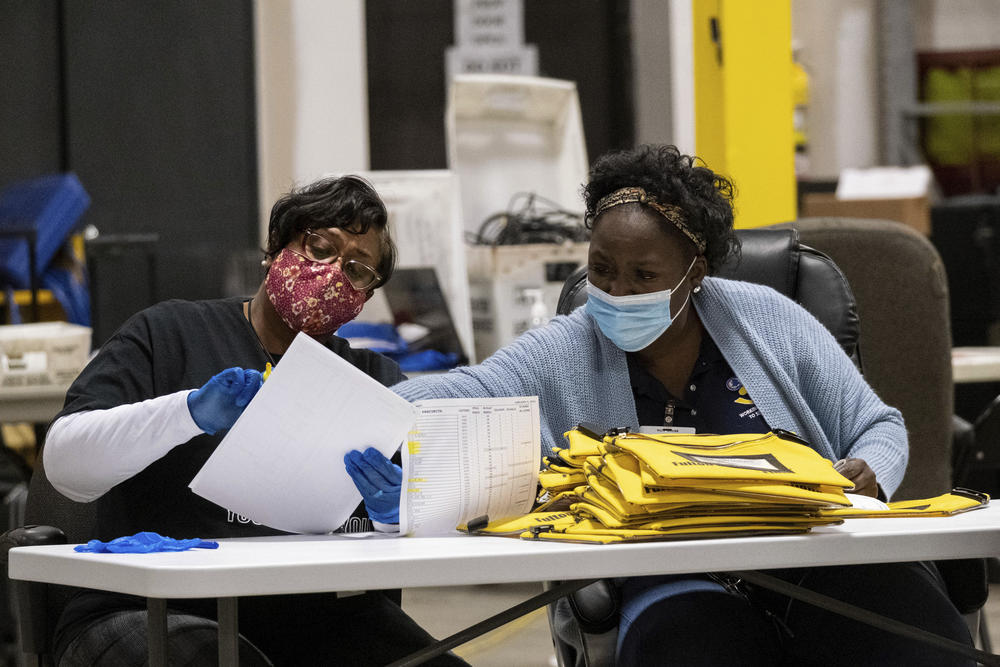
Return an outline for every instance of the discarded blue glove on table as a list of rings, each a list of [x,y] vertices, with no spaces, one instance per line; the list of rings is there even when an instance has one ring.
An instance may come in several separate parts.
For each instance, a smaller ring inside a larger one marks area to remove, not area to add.
[[[184,539],[177,539],[163,536],[154,532],[139,532],[134,535],[121,537],[105,542],[98,540],[91,540],[87,544],[75,546],[74,550],[78,552],[107,553],[142,553],[184,551],[193,548],[199,548],[214,549],[219,547],[219,542],[203,540],[198,538]]]
[[[254,369],[245,369],[234,366],[215,375],[199,389],[190,393],[187,398],[187,404],[192,418],[198,427],[208,434],[213,434],[220,430],[228,429],[232,426],[261,386],[263,381],[260,372]]]
[[[347,453],[344,458],[347,471],[362,495],[365,506],[370,518],[374,521],[385,524],[398,524],[402,477],[402,469],[392,462],[376,449],[369,447],[364,453],[354,450]]]

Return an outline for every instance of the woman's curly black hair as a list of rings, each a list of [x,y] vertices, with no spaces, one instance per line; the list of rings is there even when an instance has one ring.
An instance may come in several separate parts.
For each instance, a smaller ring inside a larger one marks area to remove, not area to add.
[[[681,208],[690,230],[705,240],[706,248],[704,253],[710,274],[714,273],[730,255],[739,253],[740,243],[734,232],[733,200],[735,195],[735,187],[731,181],[707,168],[699,158],[682,154],[673,145],[642,145],[635,148],[609,152],[598,158],[591,167],[588,184],[582,189],[586,207],[586,225],[592,229],[599,200],[610,193],[625,187],[640,187],[661,203]],[[664,220],[665,225],[672,224]]]
[[[270,215],[266,254],[267,258],[272,259],[300,233],[306,230],[322,228],[339,228],[353,234],[364,234],[373,228],[378,231],[380,242],[380,258],[376,269],[382,277],[379,285],[384,284],[394,271],[397,253],[396,247],[389,234],[387,209],[374,188],[360,176],[348,176],[325,178],[293,190],[279,198],[273,206]]]

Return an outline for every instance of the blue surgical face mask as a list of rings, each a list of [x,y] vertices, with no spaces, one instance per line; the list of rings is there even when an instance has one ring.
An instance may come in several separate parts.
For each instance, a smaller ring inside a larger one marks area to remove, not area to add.
[[[605,292],[588,281],[587,285],[588,297],[586,308],[588,313],[594,318],[602,332],[618,347],[627,352],[633,352],[643,349],[659,338],[672,324],[673,318],[670,308],[672,294],[687,277],[697,258],[695,256],[682,278],[674,288],[650,293],[619,296],[613,296]],[[690,293],[678,310],[678,314],[685,307],[690,299]]]

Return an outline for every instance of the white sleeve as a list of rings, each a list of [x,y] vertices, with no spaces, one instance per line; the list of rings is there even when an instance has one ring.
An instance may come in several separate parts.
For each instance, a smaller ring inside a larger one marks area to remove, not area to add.
[[[42,453],[46,474],[55,489],[73,501],[88,502],[97,499],[119,483],[130,478],[167,453],[174,447],[204,432],[194,422],[187,405],[190,389],[140,402],[102,410],[84,411],[63,416],[56,420],[49,429]]]

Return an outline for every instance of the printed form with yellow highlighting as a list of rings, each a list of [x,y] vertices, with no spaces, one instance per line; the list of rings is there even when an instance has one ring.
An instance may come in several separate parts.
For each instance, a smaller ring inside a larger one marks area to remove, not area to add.
[[[411,535],[438,535],[454,533],[459,525],[518,516],[529,512],[536,497],[540,456],[540,423],[538,399],[533,397],[454,399],[436,399],[416,402],[417,418],[403,451],[404,486],[400,508],[400,532]]]

